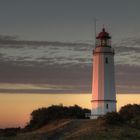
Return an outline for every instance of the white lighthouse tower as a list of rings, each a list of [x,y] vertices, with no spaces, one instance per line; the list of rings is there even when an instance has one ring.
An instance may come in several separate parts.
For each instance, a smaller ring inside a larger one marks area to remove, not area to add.
[[[116,111],[116,98],[115,87],[114,68],[114,50],[111,46],[110,40],[111,38],[109,34],[105,31],[105,27],[104,29],[103,27],[102,32],[100,32],[96,38],[96,46],[94,50],[93,51],[93,74],[92,93],[92,99],[91,104],[92,102],[91,119],[92,119],[96,118],[105,114],[108,112]]]

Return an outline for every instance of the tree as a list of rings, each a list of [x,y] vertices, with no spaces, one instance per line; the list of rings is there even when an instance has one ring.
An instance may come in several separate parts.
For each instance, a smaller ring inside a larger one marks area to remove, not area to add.
[[[128,122],[134,118],[134,117],[139,116],[140,116],[140,105],[136,104],[131,105],[133,104],[129,104],[124,106],[120,109],[120,111],[119,112],[122,117],[124,120],[124,121]]]
[[[34,110],[31,114],[31,119],[29,123],[25,128],[27,130],[34,130],[43,126],[44,125],[48,124],[50,122],[55,120],[71,118],[80,119],[86,119],[85,117],[85,113],[89,113],[90,111],[91,110],[81,108],[80,106],[76,105],[67,107],[62,105],[53,105],[47,108],[40,108],[36,110]]]

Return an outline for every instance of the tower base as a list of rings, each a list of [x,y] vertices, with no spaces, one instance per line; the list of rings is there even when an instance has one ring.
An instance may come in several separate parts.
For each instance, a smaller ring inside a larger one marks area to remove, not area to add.
[[[92,103],[92,107],[90,119],[96,119],[101,116],[105,115],[107,112],[111,112],[116,111],[116,100],[92,100],[91,103]]]
[[[101,116],[104,116],[102,115],[95,115],[91,114],[90,119],[96,119]]]

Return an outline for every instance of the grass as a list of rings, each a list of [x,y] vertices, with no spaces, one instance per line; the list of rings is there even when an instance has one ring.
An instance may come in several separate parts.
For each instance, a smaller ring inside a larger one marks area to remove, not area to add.
[[[102,121],[98,120],[59,120],[61,121],[56,121],[45,126],[37,130],[32,132],[16,134],[18,135],[15,137],[8,137],[2,138],[1,136],[0,140],[133,140],[140,140],[140,129],[133,128],[127,125],[115,126],[107,125],[109,126],[104,125]]]

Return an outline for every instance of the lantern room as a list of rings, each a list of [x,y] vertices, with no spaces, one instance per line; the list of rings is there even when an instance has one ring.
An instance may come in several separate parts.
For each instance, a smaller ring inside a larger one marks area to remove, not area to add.
[[[104,27],[102,30],[102,32],[100,32],[96,38],[96,47],[110,47],[111,45],[111,40],[110,42],[111,37],[110,37],[109,33],[106,32]]]

